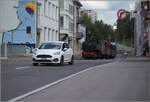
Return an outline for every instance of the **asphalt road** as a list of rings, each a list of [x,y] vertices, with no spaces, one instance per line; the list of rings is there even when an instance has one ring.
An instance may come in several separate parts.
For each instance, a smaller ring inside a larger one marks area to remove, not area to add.
[[[150,60],[144,60],[140,58],[130,58],[132,59],[122,61],[118,61],[107,64],[102,65],[93,67],[89,70],[79,74],[64,81],[40,91],[33,94],[31,94],[23,98],[17,100],[17,101],[30,102],[106,102],[123,102],[133,102],[137,101],[142,102],[150,102]]]
[[[88,68],[99,65],[111,62],[114,60],[76,60],[74,65],[68,65],[66,64],[62,66],[49,65],[51,66],[44,65],[36,66],[32,66],[31,61],[32,60],[20,60],[22,59],[14,61],[13,60],[7,61],[2,61],[1,66],[1,95],[2,101],[6,101],[11,99],[29,92],[43,86],[56,81],[60,79],[64,78],[68,76],[76,73]]]

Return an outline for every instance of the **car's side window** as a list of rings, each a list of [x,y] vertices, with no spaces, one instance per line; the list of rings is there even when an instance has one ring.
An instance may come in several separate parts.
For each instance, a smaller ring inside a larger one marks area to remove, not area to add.
[[[65,48],[69,49],[69,45],[66,43],[64,43],[62,47],[62,50]]]
[[[66,42],[65,44],[67,49],[69,48],[69,46]]]
[[[63,44],[62,49],[62,51],[65,47],[65,44]]]

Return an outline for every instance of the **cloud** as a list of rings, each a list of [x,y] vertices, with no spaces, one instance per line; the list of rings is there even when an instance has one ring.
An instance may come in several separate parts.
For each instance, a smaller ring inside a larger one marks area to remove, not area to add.
[[[129,8],[130,10],[134,10],[135,6],[135,3],[131,3],[130,5],[129,3]]]
[[[81,2],[85,7],[85,8],[97,10],[100,9],[98,10],[105,9],[109,9],[109,5],[108,1],[96,1],[92,0],[94,1],[90,0],[92,1],[81,1]]]
[[[130,11],[130,10],[134,10],[135,2],[137,0],[98,0],[100,1],[96,0],[80,0],[83,5],[83,8],[88,9],[94,10],[96,11],[98,16],[98,20],[101,20],[102,19],[105,23],[113,25],[116,21],[117,17],[117,11],[120,9],[124,9]]]
[[[98,14],[98,20],[103,20],[103,22],[111,25],[115,25],[113,24],[115,23],[117,19],[116,15],[116,11],[100,11],[96,13]]]

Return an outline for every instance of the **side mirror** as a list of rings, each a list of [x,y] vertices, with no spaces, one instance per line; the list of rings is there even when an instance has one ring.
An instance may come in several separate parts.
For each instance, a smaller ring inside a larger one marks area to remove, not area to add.
[[[36,48],[32,50],[34,51],[32,52],[36,52],[38,49],[38,48]]]
[[[68,48],[64,48],[63,51],[66,51],[67,49]]]
[[[36,48],[31,51],[33,52],[31,53],[36,54],[36,51],[39,49],[37,48]]]

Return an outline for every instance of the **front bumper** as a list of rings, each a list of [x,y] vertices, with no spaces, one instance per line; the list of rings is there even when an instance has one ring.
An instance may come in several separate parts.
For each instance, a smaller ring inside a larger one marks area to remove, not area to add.
[[[51,58],[38,58],[35,56],[33,56],[32,59],[32,63],[55,63],[53,64],[57,63],[56,64],[60,63],[60,57],[58,56],[54,56]]]

